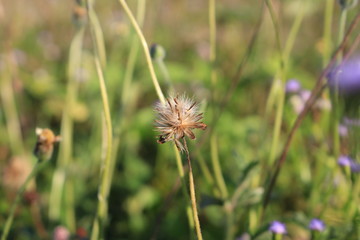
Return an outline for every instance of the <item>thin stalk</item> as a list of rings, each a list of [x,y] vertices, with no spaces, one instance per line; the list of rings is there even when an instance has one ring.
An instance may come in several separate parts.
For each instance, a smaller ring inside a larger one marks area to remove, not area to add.
[[[185,177],[184,170],[180,154],[175,144],[173,145],[176,158],[176,162],[179,174],[180,177],[182,190],[185,197],[190,198],[186,188]],[[188,204],[187,203],[186,209],[189,222],[189,226],[191,231],[194,230],[195,225],[194,224],[194,219],[191,213],[191,206]],[[190,215],[189,213],[190,211]]]
[[[8,134],[9,142],[10,150],[11,148],[13,154],[24,154],[24,145],[22,139],[20,122],[15,99],[14,92],[11,81],[11,65],[14,60],[10,59],[10,53],[5,54],[5,55],[5,68],[2,72],[2,80],[0,83],[0,94],[2,105],[6,119],[6,125]]]
[[[193,213],[193,217],[194,219],[196,232],[198,240],[202,240],[203,239],[202,236],[199,218],[198,219],[198,214],[196,201],[196,197],[194,180],[192,168],[189,151],[187,145],[186,140],[187,139],[183,138],[184,147],[187,157],[189,169],[189,182],[190,192],[191,202]]]
[[[333,107],[332,105],[333,113],[332,123],[333,145],[333,152],[336,157],[339,156],[340,146],[340,140],[338,128],[339,128],[339,111],[340,113],[339,104],[339,99],[338,84],[338,80],[336,77],[335,82],[336,82],[335,86],[335,90],[334,93],[332,97]],[[338,46],[343,41],[345,34],[346,23],[347,17],[347,12],[348,12],[347,8],[343,7],[341,11],[341,13],[339,21],[339,29],[337,42]],[[343,51],[342,51],[338,54],[337,58],[337,62],[338,64],[342,61],[343,55]]]
[[[303,9],[305,8],[304,5],[305,4],[303,0],[299,0],[298,3],[298,14],[297,14],[293,24],[292,25],[291,29],[286,41],[284,49],[284,61],[285,67],[284,65],[285,73],[286,73],[287,68],[288,64],[288,60],[292,49],[297,38],[296,37],[299,31],[302,21],[304,17],[305,10]]]
[[[43,161],[37,160],[31,172],[28,176],[25,181],[18,190],[16,196],[16,197],[10,209],[10,212],[5,224],[4,230],[2,235],[1,240],[6,240],[14,218],[15,211],[27,187],[30,182],[39,171],[47,162],[48,161]]]
[[[216,182],[219,189],[220,190],[222,199],[227,199],[228,195],[228,193],[224,179],[221,169],[221,166],[219,160],[217,143],[216,138],[217,137],[213,134],[211,138],[211,158]]]
[[[93,240],[99,240],[100,220],[103,224],[107,217],[107,201],[110,188],[111,180],[108,176],[111,171],[110,167],[114,164],[110,163],[113,159],[111,158],[112,148],[112,128],[111,119],[106,89],[105,82],[99,60],[96,56],[95,58],[95,63],[97,72],[99,79],[102,98],[104,111],[104,115],[106,124],[106,135],[107,141],[106,139],[107,145],[106,154],[104,164],[101,168],[101,182],[99,187],[98,200],[99,200],[98,205],[97,215],[94,220],[93,230],[91,238]]]
[[[108,197],[110,188],[111,180],[109,176],[111,172],[112,161],[115,160],[111,157],[112,151],[112,128],[111,117],[106,87],[102,66],[100,60],[97,38],[95,29],[96,25],[94,25],[92,19],[95,14],[92,5],[87,1],[88,12],[90,21],[90,27],[94,50],[94,58],[95,66],[99,81],[101,95],[103,106],[104,116],[106,128],[106,143],[107,147],[106,150],[105,159],[101,167],[101,181],[99,186],[98,199],[98,205],[96,215],[94,219],[91,238],[93,240],[103,239],[102,233],[100,237],[100,231],[103,231],[104,224],[107,219],[108,202]]]
[[[216,4],[215,0],[209,0],[209,28],[210,48],[210,54],[209,58],[211,66],[211,81],[213,85],[214,90],[215,89],[217,81],[217,74],[215,69],[216,53],[216,8]]]
[[[144,50],[145,55],[147,62],[147,63],[156,92],[159,98],[162,103],[165,103],[165,98],[158,81],[155,72],[153,64],[151,58],[148,45],[142,32],[136,20],[127,4],[125,0],[119,0],[120,3],[124,9],[137,33]]]
[[[201,154],[199,150],[200,149],[197,149],[195,154],[196,154],[199,165],[201,170],[203,174],[205,179],[210,186],[213,186],[215,181],[208,166],[207,165],[204,158]]]
[[[163,59],[156,59],[155,61],[157,64],[163,76],[164,80],[168,87],[168,92],[170,92],[170,94],[175,94],[173,86],[171,80],[170,75],[165,64]]]
[[[278,21],[276,17],[275,11],[272,4],[271,0],[265,0],[265,2],[268,8],[271,18],[274,28],[275,32],[276,42],[280,57],[280,69],[284,67],[284,57],[282,48],[281,43],[280,34],[280,30]]]
[[[230,201],[226,201],[224,205],[224,207],[226,215],[226,231],[225,240],[233,240],[235,235],[234,220],[234,209]]]
[[[339,30],[337,43],[339,46],[343,40],[344,39],[346,26],[347,16],[348,11],[347,8],[342,8],[339,23]],[[338,56],[338,60],[341,61],[343,54],[343,52],[340,52]]]
[[[137,57],[139,48],[139,39],[132,36],[132,44],[131,44],[129,56],[127,61],[123,85],[121,97],[122,104],[126,104],[126,101],[128,101],[128,96],[130,93],[129,89],[132,81],[133,75],[134,70]],[[142,27],[144,21],[145,11],[146,3],[145,5],[146,0],[138,0],[137,10],[137,14],[136,19],[138,23],[139,27]]]
[[[332,23],[334,4],[334,0],[326,0],[326,4],[324,18],[324,26],[323,39],[324,43],[323,62],[323,67],[325,67],[328,63],[331,57],[332,42],[332,38],[331,34],[332,30]]]
[[[277,150],[279,146],[280,131],[281,129],[283,112],[284,102],[284,96],[283,89],[278,91],[277,100],[277,106],[275,116],[275,120],[273,132],[273,140],[271,145],[268,163],[271,164],[274,162],[276,155]],[[276,42],[280,58],[280,64],[278,72],[275,79],[274,84],[278,84],[276,82],[278,78],[280,79],[282,88],[284,87],[285,79],[285,62],[283,50],[281,44],[279,25],[271,0],[265,0],[266,4],[268,8],[275,31]]]

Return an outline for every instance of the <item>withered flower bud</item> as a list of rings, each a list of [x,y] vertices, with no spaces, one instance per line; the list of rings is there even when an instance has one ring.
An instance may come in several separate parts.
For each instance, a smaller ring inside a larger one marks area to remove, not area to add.
[[[179,151],[185,150],[184,147],[180,141],[182,139],[186,136],[191,139],[195,139],[195,135],[192,131],[192,129],[200,129],[205,130],[207,126],[206,124],[200,121],[203,117],[203,113],[200,113],[197,103],[186,97],[183,95],[180,97],[171,97],[167,99],[165,104],[158,102],[154,108],[158,115],[158,119],[155,120],[156,124],[156,128],[160,133],[159,138],[157,142],[161,144],[170,141],[174,141]]]
[[[45,161],[50,159],[52,155],[54,142],[55,143],[61,141],[61,137],[59,136],[55,136],[53,132],[49,129],[45,128],[45,129],[40,128],[36,128],[37,141],[35,146],[34,153],[38,158],[41,161]]]
[[[353,8],[357,5],[358,1],[359,0],[338,0],[338,2],[343,9],[349,9]]]
[[[160,45],[158,44],[152,44],[152,46],[150,48],[150,54],[152,59],[154,60],[163,61],[165,59],[166,53],[165,49]]]

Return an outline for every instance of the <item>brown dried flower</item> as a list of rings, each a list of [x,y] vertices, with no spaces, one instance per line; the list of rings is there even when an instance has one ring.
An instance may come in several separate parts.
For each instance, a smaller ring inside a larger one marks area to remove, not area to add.
[[[157,112],[158,118],[155,122],[156,122],[156,128],[160,133],[159,138],[157,142],[161,144],[170,141],[174,141],[179,151],[183,151],[184,147],[180,140],[187,136],[191,139],[195,139],[195,135],[191,130],[198,128],[204,130],[206,129],[207,125],[200,121],[203,117],[203,113],[199,113],[198,104],[184,95],[177,97],[171,97],[167,99],[165,104],[158,102],[155,107],[155,111]]]
[[[61,136],[55,136],[53,132],[49,129],[45,128],[45,129],[40,128],[36,128],[37,139],[36,146],[35,145],[34,153],[41,161],[50,159],[53,151],[53,147],[54,143],[58,142],[61,140]]]

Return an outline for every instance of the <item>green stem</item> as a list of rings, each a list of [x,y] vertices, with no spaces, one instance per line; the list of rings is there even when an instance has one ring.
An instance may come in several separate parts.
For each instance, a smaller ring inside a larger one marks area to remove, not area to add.
[[[282,238],[282,234],[277,234],[273,233],[272,235],[272,239],[275,240],[281,240]]]
[[[210,44],[210,62],[213,64],[216,59],[216,7],[215,0],[209,0],[209,26]]]
[[[119,0],[120,3],[124,9],[137,33],[144,50],[145,55],[147,62],[147,63],[156,92],[159,98],[162,103],[165,103],[165,99],[164,94],[163,94],[156,76],[155,72],[151,58],[149,48],[144,36],[136,20],[127,4],[125,0]]]
[[[24,147],[21,134],[21,130],[19,118],[13,89],[11,81],[11,66],[12,62],[9,58],[11,53],[7,53],[5,56],[5,68],[2,72],[2,80],[0,83],[0,95],[3,109],[6,119],[6,125],[8,133],[9,143],[10,148],[13,154],[20,154],[24,153]]]
[[[323,62],[323,67],[325,67],[328,63],[330,61],[332,49],[332,38],[331,34],[332,30],[332,21],[334,5],[334,0],[326,0],[326,4],[324,18],[324,29],[323,38],[324,43]]]
[[[18,190],[17,193],[16,197],[11,207],[10,212],[5,224],[4,230],[2,235],[1,240],[6,240],[14,218],[15,211],[27,187],[30,182],[38,172],[47,162],[48,161],[41,161],[37,160],[37,161],[31,172],[28,176],[25,181]]]
[[[281,127],[282,123],[283,108],[284,102],[284,96],[283,89],[285,81],[285,57],[282,48],[281,43],[279,26],[271,0],[266,0],[266,4],[270,13],[271,18],[274,28],[275,32],[276,42],[280,58],[280,66],[277,74],[275,78],[274,84],[277,84],[277,79],[279,78],[281,82],[281,88],[277,95],[277,107],[276,111],[275,122],[273,132],[273,140],[271,146],[268,163],[271,164],[274,162],[279,144],[280,132]]]
[[[218,97],[217,91],[214,90],[217,89],[217,72],[215,67],[216,57],[216,30],[217,32],[216,25],[216,4],[215,0],[209,0],[209,10],[208,8],[209,14],[209,30],[210,52],[209,56],[210,64],[210,70],[211,68],[210,76],[212,87],[214,91],[212,91],[213,93],[212,99],[214,102],[217,101]]]
[[[232,203],[228,201],[226,201],[224,205],[226,216],[227,223],[226,224],[226,234],[225,239],[228,240],[233,240],[234,238],[235,233],[234,228],[234,209]]]
[[[221,166],[219,161],[218,150],[217,146],[216,137],[214,133],[211,137],[211,158],[216,182],[219,189],[220,190],[222,199],[227,199],[228,195],[228,192],[226,186],[221,169]]]
[[[92,6],[89,2],[87,2],[90,24],[92,40],[93,41],[95,66],[99,81],[101,95],[103,106],[104,116],[106,128],[106,146],[107,144],[105,159],[101,166],[101,181],[99,186],[98,199],[98,206],[96,214],[94,220],[91,238],[93,240],[103,239],[102,233],[100,237],[99,236],[101,231],[103,230],[104,224],[107,219],[108,202],[108,197],[111,183],[112,179],[110,179],[112,162],[114,160],[111,156],[112,152],[112,129],[111,116],[109,106],[107,93],[106,86],[99,54],[99,50],[98,48],[99,44],[98,39],[96,36],[96,29],[97,25],[95,25],[93,20],[94,16],[96,16]]]
[[[204,158],[201,154],[198,148],[196,151],[196,156],[198,156],[198,158],[197,159],[201,170],[207,183],[212,187],[214,184],[214,180],[210,170],[206,163]]]
[[[338,82],[338,78],[336,78],[335,81],[335,89],[334,93],[332,97],[333,107],[333,119],[332,117],[333,125],[332,123],[333,129],[332,128],[333,138],[333,152],[336,158],[337,157],[338,157],[340,153],[340,140],[338,128],[339,128],[339,113],[340,115],[339,102]],[[337,44],[340,45],[344,39],[347,15],[347,10],[346,8],[342,8],[342,9],[339,22],[339,30]],[[342,51],[338,54],[337,58],[337,62],[340,63],[342,60],[343,56],[343,52]]]
[[[169,90],[170,94],[175,94],[174,91],[170,77],[170,75],[165,64],[163,59],[157,59],[156,62],[157,63],[162,74],[163,74],[164,80],[168,87],[168,92]]]
[[[191,202],[193,213],[193,217],[194,219],[196,232],[198,240],[202,240],[203,239],[202,236],[199,218],[198,219],[198,214],[196,201],[196,197],[194,179],[193,174],[190,157],[189,151],[187,145],[185,138],[183,138],[184,147],[187,157],[189,169],[189,182],[190,192]]]
[[[137,57],[139,48],[139,39],[134,36],[130,36],[132,37],[132,44],[131,44],[129,56],[127,61],[123,85],[121,97],[122,104],[125,105],[128,100],[128,97],[131,91],[129,91],[133,76],[133,74]],[[137,21],[139,25],[139,27],[142,27],[144,19],[145,13],[145,0],[140,0],[138,1],[137,10]]]
[[[107,146],[105,159],[104,164],[101,168],[101,182],[99,187],[98,200],[99,200],[97,214],[94,221],[94,229],[100,230],[99,222],[100,220],[103,224],[107,217],[107,201],[110,188],[111,180],[109,178],[109,174],[111,170],[110,168],[113,164],[110,162],[114,159],[111,158],[112,148],[112,128],[111,119],[106,89],[105,82],[101,68],[100,63],[98,58],[95,58],[96,69],[99,79],[102,98],[104,111],[104,115],[106,124],[106,128]],[[98,231],[93,231],[91,238],[93,240],[97,240],[99,236]]]
[[[274,28],[275,32],[276,42],[280,57],[280,69],[282,69],[284,68],[283,63],[284,65],[284,56],[281,44],[280,34],[280,30],[278,21],[276,17],[275,11],[272,4],[271,0],[265,0],[267,6],[269,11]]]
[[[190,199],[189,195],[186,188],[185,177],[184,170],[180,154],[175,144],[174,145],[174,150],[176,157],[176,162],[180,178],[181,181],[181,185],[184,196],[188,199]],[[189,226],[191,231],[194,230],[194,219],[192,215],[190,214],[188,214]],[[187,205],[187,212],[189,212],[189,209],[191,214],[191,207],[188,203]]]
[[[340,45],[343,40],[345,35],[345,31],[347,16],[347,12],[348,12],[346,8],[343,8],[341,12],[339,23],[339,28],[338,39],[337,44]],[[341,51],[338,56],[338,61],[341,61],[343,55]]]
[[[305,8],[303,0],[299,0],[301,1],[298,1],[298,14],[297,14],[293,24],[292,25],[289,35],[288,35],[284,49],[284,65],[285,63],[284,70],[286,74],[288,64],[288,60],[292,49],[294,45],[298,33],[303,19],[304,17],[305,10],[303,9]]]

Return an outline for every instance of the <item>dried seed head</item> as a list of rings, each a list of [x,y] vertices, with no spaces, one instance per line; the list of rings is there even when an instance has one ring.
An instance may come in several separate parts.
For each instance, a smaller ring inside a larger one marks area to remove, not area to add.
[[[53,151],[53,147],[54,143],[58,142],[62,139],[61,138],[60,136],[55,136],[53,132],[49,129],[45,128],[47,129],[36,128],[37,140],[34,151],[34,153],[41,161],[50,159]]]
[[[180,141],[180,140],[186,136],[191,139],[195,139],[195,135],[192,130],[198,128],[204,130],[206,129],[207,125],[200,121],[203,117],[203,114],[199,112],[197,103],[183,95],[179,97],[170,97],[167,99],[165,104],[158,102],[155,107],[158,116],[155,121],[156,123],[155,127],[160,133],[159,138],[157,142],[161,144],[170,141],[174,141],[179,151],[183,151],[184,147]]]

